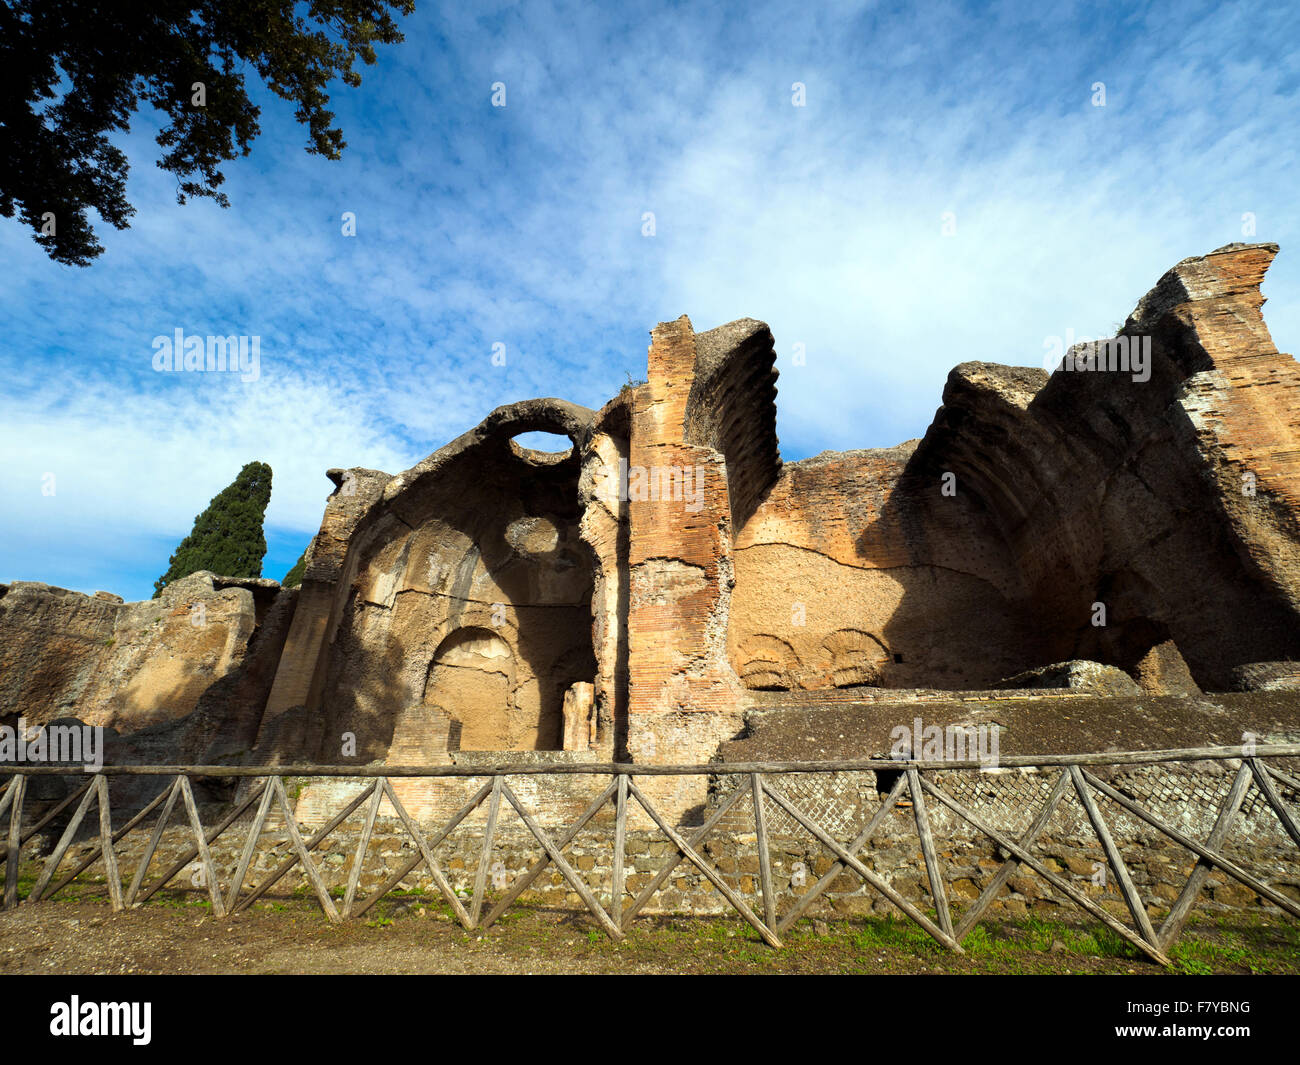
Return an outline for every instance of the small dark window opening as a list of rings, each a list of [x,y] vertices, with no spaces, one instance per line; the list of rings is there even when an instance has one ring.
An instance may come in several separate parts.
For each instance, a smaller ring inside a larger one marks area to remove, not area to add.
[[[900,653],[895,653],[893,656],[893,661],[897,664],[903,663],[903,655]]]
[[[882,800],[887,797],[903,773],[903,770],[876,770],[876,786],[879,796]]]

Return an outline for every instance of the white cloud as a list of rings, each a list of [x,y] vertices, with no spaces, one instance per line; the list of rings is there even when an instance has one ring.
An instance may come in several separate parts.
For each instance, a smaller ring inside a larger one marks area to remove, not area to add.
[[[273,496],[267,512],[267,524],[314,530],[331,487],[323,472],[329,467],[361,465],[397,472],[421,457],[397,447],[373,421],[367,405],[341,402],[338,393],[292,374],[280,376],[271,369],[257,382],[245,383],[204,373],[173,373],[160,393],[128,397],[94,384],[84,389],[52,388],[40,405],[8,406],[0,430],[0,449],[12,457],[5,470],[6,489],[0,499],[4,524],[16,526],[37,510],[80,534],[102,529],[115,535],[164,534],[176,540],[189,531],[195,516],[250,461],[264,461],[273,467]],[[55,474],[54,498],[41,494],[43,474]]]
[[[0,523],[13,560],[97,552],[108,529],[156,555],[148,535],[176,538],[247,460],[269,461],[276,476],[268,526],[310,535],[320,520],[328,466],[370,465],[396,472],[475,424],[495,406],[531,395],[556,395],[595,407],[643,368],[648,329],[687,312],[699,330],[749,315],[771,324],[781,359],[779,422],[787,457],[840,448],[888,445],[925,432],[951,366],[970,358],[1040,366],[1046,336],[1106,332],[1175,261],[1241,238],[1241,214],[1255,212],[1259,238],[1284,246],[1265,286],[1267,318],[1283,350],[1300,348],[1300,236],[1292,207],[1298,73],[1286,13],[1210,6],[1183,16],[1158,7],[1109,23],[1088,4],[1026,12],[1006,3],[977,14],[947,3],[916,17],[866,4],[797,13],[777,4],[689,11],[629,24],[612,10],[533,4],[420,12],[407,25],[408,44],[384,52],[357,94],[340,90],[333,102],[350,144],[339,164],[307,155],[288,106],[266,100],[255,154],[228,167],[229,212],[201,202],[177,209],[172,178],[156,170],[148,118],[131,134],[133,228],[102,234],[109,253],[88,272],[52,266],[13,223],[0,224],[0,250],[12,272],[0,295],[0,369],[8,380],[0,436],[8,461]],[[148,368],[150,338],[174,330],[262,335],[264,378],[255,386],[154,375]],[[34,476],[59,472],[56,500],[41,497]],[[492,109],[489,85],[507,81],[509,107]],[[358,237],[341,236],[341,211],[357,212]],[[791,107],[791,82],[807,84],[808,107]],[[1095,80],[1107,82],[1107,107],[1088,103]],[[658,235],[641,237],[641,213],[655,211]],[[507,368],[491,365],[492,343],[507,344]],[[940,235],[942,212],[956,212],[957,234]],[[793,343],[805,344],[807,366],[790,364]]]

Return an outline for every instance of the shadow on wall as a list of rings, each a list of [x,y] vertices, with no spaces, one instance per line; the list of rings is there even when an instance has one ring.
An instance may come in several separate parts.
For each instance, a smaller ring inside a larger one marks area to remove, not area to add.
[[[919,448],[912,453],[855,543],[859,557],[869,567],[861,572],[863,580],[889,578],[895,599],[878,631],[881,647],[880,686],[895,688],[977,689],[989,687],[1050,653],[1050,636],[1034,624],[1010,550],[988,513],[983,499],[969,487],[954,495],[945,495],[945,482]],[[853,646],[841,637],[830,646]]]
[[[318,761],[323,764],[366,764],[384,759],[393,743],[403,716],[393,710],[407,705],[407,692],[401,668],[408,654],[404,640],[392,638],[381,655],[369,656],[364,669],[350,672],[334,690],[337,705],[350,707],[351,713],[325,712],[304,706],[294,707],[273,719],[260,737],[259,748],[275,753],[275,760],[288,764],[298,760],[296,752],[313,752],[307,761]],[[335,645],[345,652],[353,636],[341,628]]]
[[[1150,649],[1173,639],[1200,686],[1220,691],[1230,683],[1231,669],[1245,662],[1295,658],[1300,642],[1292,611],[1236,536],[1227,510],[1240,490],[1219,483],[1182,402],[1187,379],[1185,339],[1157,332],[1152,341],[1150,378],[1139,382],[1123,371],[1047,372],[979,363],[962,364],[950,373],[939,412],[909,465],[908,499],[925,498],[924,521],[912,521],[907,537],[939,537],[946,508],[935,505],[942,476],[953,476],[957,495],[946,502],[968,501],[984,515],[984,533],[970,543],[971,551],[998,552],[1019,577],[1018,610],[1030,627],[1031,639],[1011,669],[1018,670],[1083,656],[1129,671]],[[1094,621],[1096,603],[1105,607],[1105,626]],[[983,628],[989,619],[974,611],[969,623]]]
[[[590,553],[578,536],[578,450],[551,454],[523,450],[511,439],[522,431],[552,428],[539,416],[521,425],[495,414],[479,439],[437,455],[353,535],[359,554],[330,652],[321,702],[332,730],[340,733],[355,716],[364,720],[352,729],[373,757],[396,757],[390,746],[409,753],[400,760],[426,759],[457,750],[555,750],[561,746],[563,689],[575,681],[595,679],[591,613],[592,573]]]

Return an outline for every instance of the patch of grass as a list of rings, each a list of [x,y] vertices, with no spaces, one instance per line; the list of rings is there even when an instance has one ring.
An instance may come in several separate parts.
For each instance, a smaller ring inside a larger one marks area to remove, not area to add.
[[[1104,957],[1129,958],[1137,959],[1142,956],[1141,952],[1129,942],[1106,926],[1100,926],[1092,931],[1088,936],[1094,941],[1098,955]]]
[[[206,895],[193,897],[173,892],[159,892],[150,901],[162,906],[175,909],[187,909],[200,908],[211,912],[212,908],[211,900]]]
[[[1267,948],[1261,950],[1247,944],[1246,940],[1259,938],[1250,934],[1250,930],[1231,929],[1222,931],[1220,942],[1193,936],[1186,936],[1167,952],[1174,964],[1173,971],[1190,975],[1203,975],[1226,971],[1247,971],[1253,974],[1267,974],[1285,970],[1285,962],[1281,959],[1273,957],[1273,951]],[[1275,931],[1295,932],[1293,927],[1275,927]]]
[[[1058,921],[1035,916],[1018,920],[1003,926],[982,922],[968,933],[962,944],[968,954],[1006,960],[1028,953],[1041,954],[1054,952],[1101,958],[1138,959],[1144,956],[1125,939],[1105,925],[1092,928],[1075,928]]]
[[[714,942],[721,943],[730,938],[735,938],[737,929],[734,922],[718,920],[705,925],[701,930],[703,935]]]
[[[1213,958],[1215,952],[1213,947],[1204,941],[1192,940],[1183,940],[1170,949],[1168,953],[1174,964],[1174,971],[1187,975],[1211,975],[1215,970],[1209,959]]]
[[[1020,921],[1019,926],[1025,936],[1026,946],[1035,951],[1049,951],[1054,941],[1063,940],[1066,929],[1062,922],[1049,920],[1036,916],[1031,916]]]
[[[962,942],[963,949],[973,956],[1009,956],[1013,950],[1013,946],[1010,940],[1005,937],[999,938],[986,924],[977,924],[967,935]]]
[[[911,922],[899,919],[892,914],[882,917],[870,917],[863,919],[861,929],[850,937],[854,948],[861,951],[882,950],[904,948],[933,955],[942,949],[926,932]]]
[[[52,901],[47,896],[46,901],[76,902],[93,900],[99,895],[98,889],[102,887],[106,893],[106,882],[102,879],[84,878],[79,876],[65,886],[61,887]],[[25,863],[20,868],[17,884],[17,891],[20,901],[29,898],[40,876],[40,867],[35,863]],[[54,877],[46,888],[47,894],[63,877],[59,875]],[[68,869],[60,870],[64,876]],[[124,889],[128,886],[124,881]],[[0,884],[4,879],[0,877]]]

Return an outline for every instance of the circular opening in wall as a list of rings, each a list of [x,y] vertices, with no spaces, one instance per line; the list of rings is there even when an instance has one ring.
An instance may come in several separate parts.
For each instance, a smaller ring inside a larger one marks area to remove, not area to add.
[[[515,435],[510,441],[511,450],[519,457],[531,462],[542,464],[552,464],[564,461],[573,454],[574,446],[569,437],[563,434],[545,431],[529,431]]]

